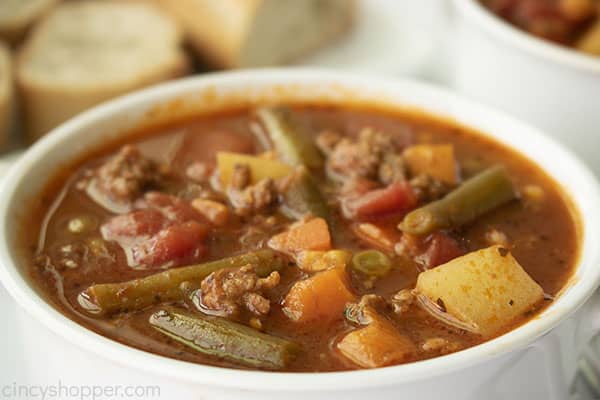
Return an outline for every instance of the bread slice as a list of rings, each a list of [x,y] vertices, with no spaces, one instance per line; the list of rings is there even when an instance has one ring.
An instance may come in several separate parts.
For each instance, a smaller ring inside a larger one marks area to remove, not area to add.
[[[13,111],[14,107],[13,92],[13,77],[10,52],[7,45],[1,42],[0,43],[0,150],[4,149],[8,143],[11,130],[13,123]]]
[[[355,0],[160,0],[156,1],[177,19],[185,29],[189,42],[204,60],[218,68],[248,67],[284,64],[295,60],[335,39],[351,27],[355,11]]]
[[[57,4],[59,0],[0,0],[0,37],[10,42],[15,42],[22,38],[25,32],[33,23],[50,10],[53,5]]]
[[[23,102],[27,135],[33,141],[67,119],[92,106],[111,98],[144,86],[183,75],[188,71],[188,59],[181,48],[182,34],[175,22],[153,5],[147,3],[97,0],[66,2],[58,6],[34,29],[18,57],[16,75]]]

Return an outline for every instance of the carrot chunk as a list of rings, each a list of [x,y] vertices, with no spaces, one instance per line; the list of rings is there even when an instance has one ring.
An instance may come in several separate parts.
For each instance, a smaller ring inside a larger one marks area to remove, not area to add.
[[[332,268],[318,273],[304,280],[295,283],[285,297],[283,311],[290,319],[296,322],[301,322],[320,321],[329,322],[343,318],[343,314],[346,304],[355,300],[355,296],[349,291],[346,281],[345,268]]]
[[[295,254],[301,251],[312,250],[331,250],[331,239],[329,229],[326,221],[322,218],[314,218],[314,219],[296,226],[287,231],[274,236],[268,242],[269,246],[275,250],[291,254]]]
[[[371,323],[367,326],[356,330],[349,333],[337,344],[337,348],[343,355],[362,368],[375,368],[410,360],[415,355],[416,351],[415,346],[409,338],[399,332],[387,321],[381,319]]]

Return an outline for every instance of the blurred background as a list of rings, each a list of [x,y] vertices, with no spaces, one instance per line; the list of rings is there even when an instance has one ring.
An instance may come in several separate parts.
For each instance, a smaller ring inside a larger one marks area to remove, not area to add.
[[[325,67],[392,76],[416,76],[427,79],[441,79],[442,68],[432,69],[432,57],[442,49],[445,0],[133,0],[0,0],[0,152],[12,151],[30,144],[64,121],[94,105],[143,87],[185,76],[202,74],[211,71],[272,66],[302,66]]]
[[[323,67],[397,78],[407,77],[430,81],[506,111],[541,128],[572,148],[600,174],[600,164],[594,151],[600,143],[596,128],[600,123],[597,107],[600,101],[600,0],[0,0],[0,155],[24,148],[69,118],[99,103],[141,88],[181,77],[204,74],[211,71],[277,66]]]

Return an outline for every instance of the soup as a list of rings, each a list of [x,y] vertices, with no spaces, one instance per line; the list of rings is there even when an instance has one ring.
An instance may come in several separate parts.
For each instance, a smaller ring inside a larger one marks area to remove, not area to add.
[[[572,47],[583,52],[595,55],[600,55],[600,3],[596,0],[480,0],[482,4],[496,14],[510,23],[536,36],[561,44]]]
[[[68,317],[108,338],[150,352],[190,362],[233,368],[311,372],[383,367],[426,359],[466,349],[503,334],[528,321],[552,302],[571,277],[578,253],[578,227],[565,195],[543,171],[519,154],[486,137],[449,122],[422,115],[374,108],[320,105],[228,110],[130,134],[127,143],[113,143],[59,173],[30,208],[29,218],[22,235],[30,275],[46,298]]]

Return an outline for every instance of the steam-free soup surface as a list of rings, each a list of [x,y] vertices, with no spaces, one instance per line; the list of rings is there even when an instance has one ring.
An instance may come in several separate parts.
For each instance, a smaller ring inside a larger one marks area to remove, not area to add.
[[[48,300],[73,320],[109,338],[143,350],[186,361],[226,367],[290,371],[331,371],[381,367],[435,357],[474,346],[517,327],[548,306],[570,278],[578,251],[576,223],[564,196],[556,185],[530,161],[483,136],[425,116],[363,108],[315,106],[234,110],[135,133],[128,142],[110,145],[57,175],[34,203],[22,236],[30,275]]]

